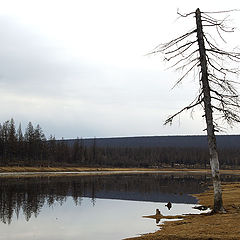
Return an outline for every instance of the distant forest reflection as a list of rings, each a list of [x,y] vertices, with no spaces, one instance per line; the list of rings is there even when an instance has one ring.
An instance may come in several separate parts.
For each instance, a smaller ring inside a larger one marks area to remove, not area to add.
[[[15,214],[18,219],[21,210],[27,222],[33,216],[37,217],[44,205],[53,206],[55,202],[62,204],[66,201],[68,197],[72,197],[76,205],[81,205],[81,198],[88,197],[92,199],[93,206],[97,198],[143,201],[159,202],[192,203],[196,203],[196,199],[188,194],[198,193],[204,191],[211,182],[211,178],[207,175],[200,175],[164,174],[121,174],[119,175],[89,175],[85,176],[47,177],[7,178],[1,178],[0,189],[0,220],[4,223],[10,224]],[[224,181],[240,181],[240,176],[224,175],[222,177]]]

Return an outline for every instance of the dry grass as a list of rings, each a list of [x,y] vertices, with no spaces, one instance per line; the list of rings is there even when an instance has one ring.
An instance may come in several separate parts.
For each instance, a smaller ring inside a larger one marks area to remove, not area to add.
[[[19,167],[15,166],[17,167],[0,167],[0,172],[79,172],[98,171],[139,171],[150,171],[153,169],[148,169],[140,168],[142,169],[136,168],[104,168],[86,167]]]
[[[127,239],[130,240],[163,240],[202,239],[214,239],[228,240],[232,239],[239,240],[240,238],[240,229],[239,225],[240,221],[240,183],[223,184],[223,196],[224,206],[227,212],[226,214],[212,214],[190,215],[184,217],[183,220],[172,222],[168,222],[163,225],[162,229],[152,234],[147,234],[140,237],[132,238]],[[208,206],[213,206],[213,193],[212,189],[211,189],[201,194],[195,195],[199,200],[200,204]]]
[[[210,170],[200,169],[183,169],[161,168],[163,169],[149,168],[107,168],[85,167],[68,167],[70,166],[64,167],[17,167],[10,166],[6,167],[0,167],[0,173],[6,173],[3,175],[0,174],[0,178],[10,177],[12,178],[19,177],[23,177],[27,178],[43,176],[49,176],[53,177],[54,176],[58,177],[65,176],[70,176],[91,174],[104,175],[113,174],[123,174],[127,172],[133,174],[139,173],[154,172],[158,172],[172,173],[184,175],[189,174],[206,174],[206,173],[210,174]],[[230,174],[240,174],[240,170],[222,170],[221,173]],[[35,174],[24,174],[30,172]],[[12,176],[11,173],[16,173]],[[56,172],[58,174],[52,174]]]
[[[210,173],[210,170],[202,169],[183,169],[163,168],[107,168],[87,167],[30,167],[22,166],[24,167],[14,166],[9,166],[7,167],[0,167],[0,173],[3,172],[77,172],[98,171],[156,171],[177,172],[181,172],[202,173]],[[240,170],[222,170],[221,173],[232,174],[240,174]]]

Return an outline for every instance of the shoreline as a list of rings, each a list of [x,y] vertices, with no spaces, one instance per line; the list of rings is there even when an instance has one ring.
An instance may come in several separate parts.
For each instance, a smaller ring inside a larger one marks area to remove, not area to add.
[[[14,167],[0,167],[0,178],[5,177],[27,177],[44,176],[48,175],[49,176],[65,176],[95,174],[101,175],[112,174],[139,174],[144,173],[169,174],[173,173],[178,174],[206,174],[210,175],[211,173],[210,169],[192,169],[182,168],[184,169],[176,168],[123,168],[101,167],[68,167],[70,166],[62,167],[17,167],[19,166]],[[240,175],[240,170],[221,170],[220,173],[223,174],[229,174]]]
[[[0,167],[0,173],[11,172],[78,172],[99,171],[150,171],[148,172],[157,171],[196,171],[207,172],[211,170],[201,169],[191,169],[183,168],[185,169],[169,168],[127,168],[107,167],[71,167],[67,166],[63,167],[29,167],[25,166],[21,167],[17,166],[10,166],[6,167]],[[240,169],[239,172],[240,174]]]
[[[195,215],[190,215],[182,216],[182,220],[167,222],[161,225],[161,229],[154,233],[145,234],[139,237],[126,238],[125,240],[187,240],[194,239],[198,240],[202,239],[223,240],[235,240],[240,239],[240,230],[239,226],[240,218],[240,183],[222,183],[223,195],[223,203],[227,213],[221,214],[216,214],[206,213]],[[213,202],[213,191],[212,186],[211,188],[202,193],[193,195],[198,199],[199,204],[206,206],[209,206],[212,210]]]
[[[106,167],[102,168],[96,167],[0,167],[0,178],[17,178],[22,177],[26,178],[37,177],[61,177],[89,175],[102,175],[125,174],[144,174],[148,173],[163,174],[193,174],[195,175],[200,174],[205,174],[210,175],[211,173],[210,168],[209,170],[203,169],[193,169],[161,168],[114,168]],[[240,170],[221,170],[221,174],[240,175]]]
[[[145,234],[141,236],[137,237],[126,238],[125,240],[178,240],[203,239],[230,240],[240,239],[240,231],[239,227],[240,217],[240,183],[222,183],[223,191],[223,200],[224,206],[227,212],[226,214],[202,214],[181,216],[182,220],[174,221],[168,221],[161,225],[161,229],[154,233]],[[152,168],[154,169],[138,168],[104,168],[82,167],[4,167],[0,167],[0,177],[12,177],[10,178],[25,177],[52,176],[66,176],[94,174],[121,174],[128,173],[126,174],[153,173],[158,173],[169,174],[173,173],[182,174],[211,174],[210,170],[200,169],[178,169],[164,168],[160,169]],[[192,195],[197,198],[200,205],[209,206],[212,208],[213,204],[213,192],[212,188],[210,188],[202,193]],[[240,170],[221,170],[221,174],[240,174]]]
[[[192,172],[207,173],[211,173],[210,169],[206,169],[184,168],[135,168],[137,167],[131,168],[105,167],[79,167],[75,166],[51,167],[42,167],[14,166],[0,166],[0,173],[23,172],[86,172],[90,171],[92,172],[97,171],[95,172],[102,171],[132,171],[159,172]],[[219,171],[223,174],[240,174],[240,169],[225,169]]]
[[[210,171],[195,169],[171,169],[167,168],[161,169],[151,168],[153,169],[145,168],[114,168],[80,167],[0,167],[0,178],[8,178],[29,177],[27,178],[36,177],[46,177],[44,176],[53,177],[61,177],[89,175],[95,175],[130,174],[144,174],[148,173],[163,174],[173,174],[171,173],[180,174],[210,174]]]

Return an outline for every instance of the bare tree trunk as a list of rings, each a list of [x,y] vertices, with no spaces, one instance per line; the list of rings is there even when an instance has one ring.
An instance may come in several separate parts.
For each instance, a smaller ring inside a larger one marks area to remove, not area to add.
[[[207,126],[208,144],[210,156],[210,162],[212,174],[214,191],[214,207],[213,212],[222,212],[224,211],[222,199],[222,194],[220,178],[219,167],[218,155],[217,151],[216,138],[214,128],[212,112],[210,89],[208,77],[207,61],[206,56],[206,51],[204,42],[204,38],[202,26],[201,13],[198,7],[195,14],[196,15],[197,33],[197,37],[199,48],[200,57],[201,73],[201,80],[203,89],[203,93],[204,97],[203,98],[205,114],[206,124]]]

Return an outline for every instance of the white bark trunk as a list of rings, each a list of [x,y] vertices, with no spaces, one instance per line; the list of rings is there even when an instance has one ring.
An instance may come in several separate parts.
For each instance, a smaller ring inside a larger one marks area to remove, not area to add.
[[[204,105],[205,116],[207,128],[208,142],[210,157],[210,162],[212,174],[214,191],[214,205],[213,212],[222,212],[224,211],[222,199],[222,194],[219,169],[219,164],[217,151],[216,138],[214,130],[211,101],[210,88],[208,78],[208,73],[206,55],[206,51],[204,41],[202,26],[201,13],[199,9],[197,9],[196,12],[197,35],[198,42],[200,58],[201,72],[201,79],[204,97],[203,99]]]
[[[214,148],[210,150],[210,162],[212,174],[213,181],[214,195],[214,207],[213,211],[216,212],[223,212],[225,211],[223,207],[222,196],[222,192],[221,185],[219,168],[219,164],[217,150]]]

